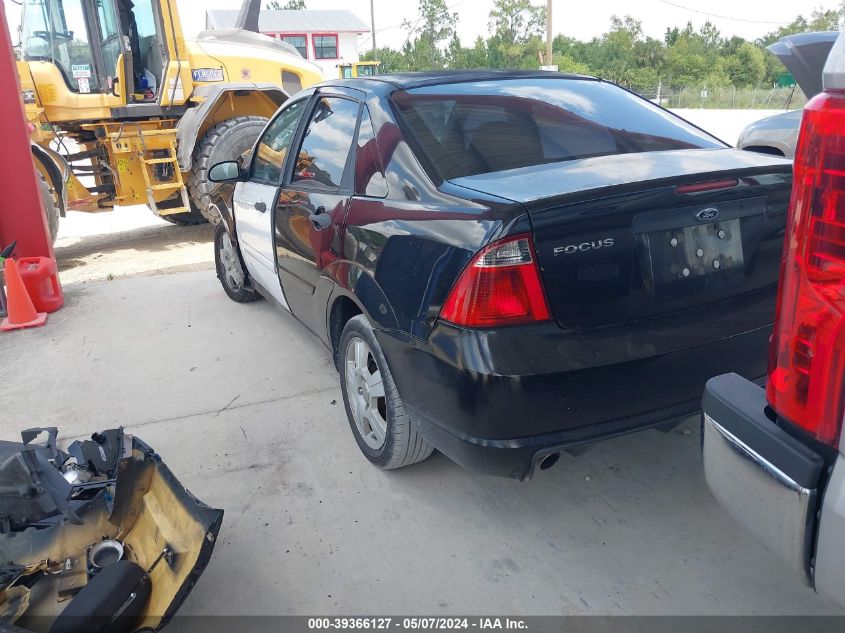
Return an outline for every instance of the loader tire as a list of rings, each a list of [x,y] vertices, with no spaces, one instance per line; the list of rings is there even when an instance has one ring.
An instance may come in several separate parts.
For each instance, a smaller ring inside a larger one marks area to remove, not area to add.
[[[195,205],[191,201],[191,210],[185,212],[170,214],[160,214],[158,217],[174,225],[183,226],[199,225],[208,222],[206,218]],[[159,211],[165,210],[170,206],[184,206],[181,197],[177,195],[173,200],[167,200],[157,204]]]
[[[219,123],[208,130],[195,147],[192,159],[192,167],[188,181],[189,195],[193,204],[210,223],[217,224],[221,219],[210,207],[214,191],[221,185],[208,181],[208,172],[216,163],[236,160],[252,147],[269,119],[257,116],[237,116]]]
[[[51,242],[55,243],[58,231],[59,215],[52,189],[42,174],[38,173],[39,179],[39,190],[46,216]]]

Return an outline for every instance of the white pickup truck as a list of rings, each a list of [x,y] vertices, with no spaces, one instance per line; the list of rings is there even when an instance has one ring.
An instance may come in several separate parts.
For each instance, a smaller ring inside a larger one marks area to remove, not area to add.
[[[824,91],[812,99],[805,109],[795,158],[793,191],[787,223],[777,311],[771,344],[766,390],[734,374],[721,375],[708,381],[703,398],[703,462],[708,485],[723,507],[830,602],[845,607],[845,448],[842,430],[845,407],[845,35],[840,36],[831,51],[823,75]]]

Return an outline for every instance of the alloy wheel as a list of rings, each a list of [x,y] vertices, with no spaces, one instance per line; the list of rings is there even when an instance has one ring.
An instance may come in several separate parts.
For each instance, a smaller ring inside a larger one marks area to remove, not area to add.
[[[369,345],[360,337],[354,336],[348,343],[345,359],[344,377],[349,404],[356,427],[367,446],[375,450],[381,449],[386,439],[387,427],[386,399],[382,373]]]
[[[227,232],[223,232],[219,249],[220,260],[222,265],[226,283],[232,291],[236,292],[243,287],[244,279],[244,275],[239,261],[233,245]]]

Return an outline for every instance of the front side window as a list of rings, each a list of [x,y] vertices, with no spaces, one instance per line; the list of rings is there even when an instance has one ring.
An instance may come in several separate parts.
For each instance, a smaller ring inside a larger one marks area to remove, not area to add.
[[[100,88],[92,53],[92,46],[86,26],[86,19],[82,0],[25,0],[22,19],[22,48],[24,60],[52,62],[58,67],[66,83],[71,90],[81,93],[99,92]]]
[[[612,84],[593,80],[531,78],[472,82],[426,87],[397,92],[392,97],[409,127],[444,179],[448,179],[597,156],[681,149],[726,147],[723,143],[674,115]]]
[[[335,189],[341,186],[344,172],[348,161],[357,123],[359,106],[357,102],[335,97],[323,97],[317,102],[297,156],[297,161],[293,176],[293,182],[313,184],[317,187]]]
[[[281,41],[289,44],[295,48],[303,58],[307,58],[307,43],[305,35],[284,35],[280,36]]]
[[[315,54],[315,59],[338,59],[338,39],[337,35],[314,35],[313,37]]]
[[[376,74],[376,66],[371,64],[358,65],[358,77],[373,76]]]
[[[264,131],[256,147],[250,180],[270,185],[279,185],[287,153],[298,125],[305,103],[305,99],[293,103],[283,110]]]

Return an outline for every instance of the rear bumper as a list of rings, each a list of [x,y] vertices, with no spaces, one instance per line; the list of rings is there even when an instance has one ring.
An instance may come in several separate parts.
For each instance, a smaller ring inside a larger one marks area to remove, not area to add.
[[[845,605],[845,549],[843,545],[845,530],[845,467],[841,455],[833,468],[833,474],[825,487],[824,482],[827,467],[823,458],[767,417],[765,390],[734,374],[727,374],[708,380],[703,397],[703,462],[707,483],[720,505],[799,576],[840,606]],[[821,529],[817,523],[821,508]]]
[[[467,330],[440,323],[426,342],[386,330],[376,332],[407,411],[429,441],[453,460],[472,470],[523,480],[530,478],[541,459],[562,449],[677,421],[695,414],[700,410],[700,393],[709,377],[734,368],[752,379],[765,374],[765,351],[770,329],[765,327],[693,347],[646,355],[654,346],[645,341],[636,345],[629,340],[595,342],[564,333],[554,324],[505,329],[493,332]]]

